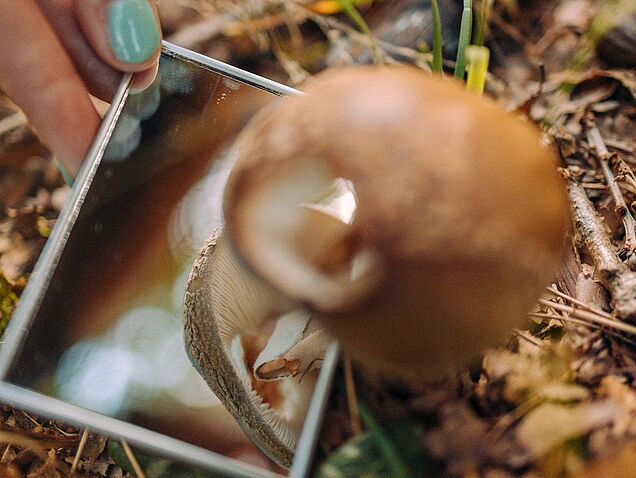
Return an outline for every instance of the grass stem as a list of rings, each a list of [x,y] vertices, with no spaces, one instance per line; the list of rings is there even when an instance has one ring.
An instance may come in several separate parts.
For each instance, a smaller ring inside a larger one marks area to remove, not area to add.
[[[467,89],[479,95],[483,94],[488,70],[490,56],[490,52],[488,48],[484,46],[471,45],[466,48],[466,57],[468,64],[468,72],[466,84]]]
[[[485,39],[488,28],[488,24],[490,13],[494,0],[481,0],[479,7],[478,17],[475,25],[476,29],[472,43],[473,44],[479,46],[483,46],[485,42]]]
[[[368,25],[356,7],[352,0],[337,0],[343,10],[350,18],[362,33],[364,33],[368,38],[373,52],[374,64],[382,64],[384,63],[382,54],[377,43]]]
[[[382,428],[374,418],[368,409],[363,404],[359,404],[360,414],[365,425],[374,437],[382,454],[386,460],[390,470],[392,478],[408,478],[411,474],[390,439]]]
[[[431,0],[432,11],[433,15],[433,28],[434,26],[432,48],[433,46],[433,58],[432,71],[441,73],[443,69],[443,58],[442,49],[443,43],[441,17],[437,0]]]
[[[460,34],[455,67],[454,76],[458,78],[463,79],[465,75],[465,68],[466,64],[465,53],[466,47],[470,44],[472,25],[472,0],[464,0],[463,5],[463,10],[461,22]]]

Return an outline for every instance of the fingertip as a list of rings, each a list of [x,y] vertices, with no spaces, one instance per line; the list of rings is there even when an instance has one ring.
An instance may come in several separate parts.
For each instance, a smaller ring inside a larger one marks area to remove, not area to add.
[[[146,70],[141,72],[135,73],[132,80],[130,88],[130,92],[133,94],[139,93],[143,91],[149,87],[154,81],[157,75],[158,71],[158,62],[157,62]]]
[[[125,72],[144,72],[156,66],[160,55],[162,38],[157,8],[154,0],[74,0],[76,16],[87,39],[101,58],[107,63],[116,69]]]

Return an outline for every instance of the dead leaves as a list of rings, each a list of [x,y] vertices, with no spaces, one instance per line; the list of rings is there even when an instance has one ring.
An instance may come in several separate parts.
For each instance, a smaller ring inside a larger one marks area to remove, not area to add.
[[[487,450],[483,447],[484,441],[489,428],[485,421],[481,419],[464,403],[459,401],[449,403],[443,406],[440,411],[440,426],[428,432],[425,437],[425,443],[429,451],[434,457],[447,463],[447,473],[453,476],[476,472],[482,463]]]
[[[614,418],[619,412],[619,408],[609,400],[604,402],[584,403],[573,406],[562,405],[547,403],[540,405],[527,414],[520,422],[516,429],[515,436],[518,441],[531,455],[534,460],[543,458],[547,453],[571,439],[578,438],[587,434],[612,422]]]

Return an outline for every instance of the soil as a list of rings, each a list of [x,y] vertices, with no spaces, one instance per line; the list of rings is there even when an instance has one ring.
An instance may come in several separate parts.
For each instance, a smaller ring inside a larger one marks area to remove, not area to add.
[[[527,330],[515,331],[508,347],[490,350],[472,367],[431,383],[411,384],[379,378],[359,367],[354,377],[366,430],[353,438],[345,385],[336,387],[320,445],[323,475],[334,469],[342,476],[356,476],[356,470],[384,477],[397,469],[371,460],[399,448],[397,459],[414,475],[510,477],[515,476],[636,476],[636,390],[633,385],[636,368],[636,294],[632,285],[636,272],[636,210],[636,75],[627,55],[616,54],[633,36],[635,17],[608,14],[602,7],[612,3],[626,8],[629,2],[592,0],[501,1],[494,3],[488,37],[492,60],[486,91],[506,107],[538,123],[556,149],[574,213],[570,252],[560,275],[530,315]],[[308,10],[294,2],[248,2],[240,7],[233,2],[198,0],[162,0],[160,5],[165,38],[211,56],[294,86],[320,70],[343,62],[371,61],[373,44],[385,61],[404,61],[428,68],[422,43],[431,30],[430,21],[418,20],[428,7],[417,1],[376,2],[360,9],[380,40],[373,42],[329,2],[315,1]],[[0,95],[0,327],[4,329],[69,192],[52,158],[15,105]],[[83,431],[5,407],[0,408],[0,442],[12,444],[0,446],[0,476],[63,476],[102,477],[133,476],[134,470],[117,442],[89,434],[76,460]],[[155,464],[148,476],[204,476],[161,459],[143,458]],[[626,25],[603,36],[601,54],[595,54],[598,32],[605,20]],[[446,14],[458,15],[458,2],[447,1]],[[347,444],[362,453],[345,454]],[[402,17],[416,34],[404,31]],[[404,440],[416,446],[394,446]]]

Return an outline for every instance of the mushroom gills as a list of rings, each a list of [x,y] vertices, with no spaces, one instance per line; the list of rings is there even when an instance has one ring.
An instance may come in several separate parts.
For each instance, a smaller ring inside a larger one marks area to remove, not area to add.
[[[249,271],[236,256],[228,237],[224,234],[216,233],[202,251],[189,278],[185,310],[185,325],[187,349],[193,363],[213,391],[241,425],[251,439],[278,463],[289,467],[315,383],[315,373],[298,380],[292,373],[280,374],[280,379],[264,381],[255,377],[254,366],[260,356],[263,364],[267,363],[265,357],[275,361],[291,351],[316,329],[307,313],[299,309]],[[301,356],[298,363],[306,363],[306,359]]]

